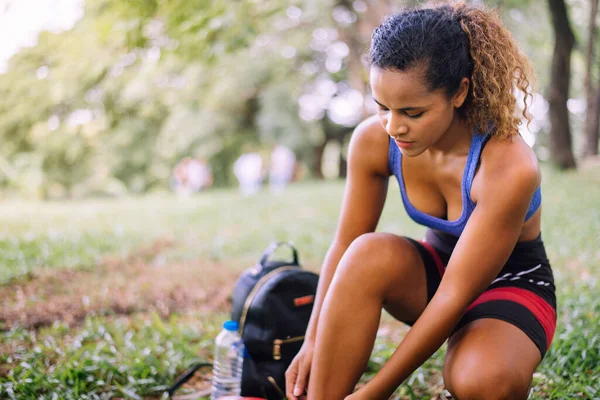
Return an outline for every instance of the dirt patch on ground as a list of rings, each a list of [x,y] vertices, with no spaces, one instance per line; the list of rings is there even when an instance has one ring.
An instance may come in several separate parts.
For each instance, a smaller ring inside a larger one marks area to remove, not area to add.
[[[0,321],[4,323],[4,330],[17,324],[22,327],[37,328],[50,325],[57,321],[63,321],[71,325],[78,323],[91,313],[113,313],[126,315],[138,312],[155,311],[165,317],[172,313],[193,310],[205,311],[226,310],[229,304],[229,298],[238,275],[224,265],[198,260],[178,264],[165,263],[162,254],[175,245],[171,240],[159,240],[124,259],[107,258],[92,271],[44,271],[28,280],[0,288]]]

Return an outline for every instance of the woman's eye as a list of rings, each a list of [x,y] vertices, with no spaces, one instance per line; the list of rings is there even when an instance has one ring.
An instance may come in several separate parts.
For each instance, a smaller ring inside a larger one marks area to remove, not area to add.
[[[389,111],[389,109],[385,107],[379,105],[378,108],[380,111]]]
[[[415,119],[420,117],[422,116],[424,112],[419,112],[421,113],[414,114],[410,114],[406,113],[406,115],[410,118],[415,118]]]

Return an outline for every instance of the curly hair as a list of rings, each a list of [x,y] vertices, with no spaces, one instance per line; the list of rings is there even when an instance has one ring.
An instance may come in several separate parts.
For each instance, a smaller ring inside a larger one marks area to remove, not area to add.
[[[529,122],[528,103],[532,100],[533,71],[527,58],[519,49],[511,34],[503,25],[495,12],[481,9],[460,2],[433,8],[409,10],[393,15],[385,20],[373,33],[369,56],[371,65],[383,69],[394,69],[402,71],[422,64],[427,65],[426,77],[430,90],[444,88],[450,98],[458,91],[462,78],[469,78],[471,85],[465,102],[459,110],[471,126],[482,132],[487,131],[490,123],[494,126],[493,135],[500,138],[507,138],[518,133],[518,128],[522,121],[517,112],[517,102],[515,90],[522,92],[523,98],[522,116]]]

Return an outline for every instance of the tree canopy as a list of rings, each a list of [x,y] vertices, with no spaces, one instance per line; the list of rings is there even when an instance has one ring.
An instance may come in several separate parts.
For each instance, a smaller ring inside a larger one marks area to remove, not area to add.
[[[167,185],[174,165],[185,155],[206,159],[212,167],[216,185],[232,184],[231,165],[242,152],[267,148],[276,142],[289,145],[308,166],[313,176],[320,177],[324,147],[333,140],[343,149],[353,126],[370,112],[366,69],[360,60],[367,49],[371,32],[385,14],[411,2],[395,3],[385,1],[309,0],[290,2],[279,0],[200,1],[116,0],[86,0],[84,17],[70,30],[60,33],[41,32],[36,46],[23,49],[10,60],[7,71],[0,78],[0,187],[42,197],[139,192]],[[541,84],[547,87],[552,44],[542,32],[551,32],[548,18],[529,19],[546,6],[543,2],[514,1],[500,9],[508,24],[538,68]],[[340,170],[343,174],[344,155],[340,153]],[[518,27],[527,21],[528,29]],[[535,36],[529,27],[535,24]]]

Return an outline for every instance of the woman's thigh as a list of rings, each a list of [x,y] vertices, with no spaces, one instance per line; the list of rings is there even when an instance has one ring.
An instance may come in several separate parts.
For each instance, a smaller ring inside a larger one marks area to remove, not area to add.
[[[534,372],[541,360],[541,355],[537,346],[523,331],[512,324],[498,319],[485,318],[473,321],[456,332],[449,340],[444,369],[444,379],[446,387],[456,399],[464,400],[487,399],[526,399]]]

